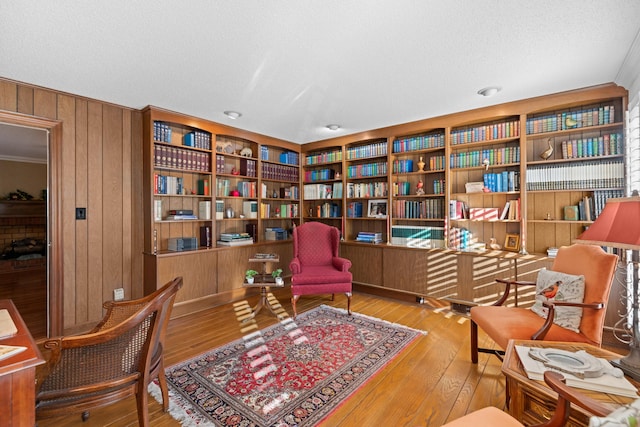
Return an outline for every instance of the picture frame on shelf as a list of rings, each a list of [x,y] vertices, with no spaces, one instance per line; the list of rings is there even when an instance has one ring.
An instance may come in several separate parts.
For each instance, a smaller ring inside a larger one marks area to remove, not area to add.
[[[519,249],[520,239],[520,235],[518,234],[506,234],[504,246],[504,250],[513,251],[518,251]]]
[[[383,199],[374,199],[368,201],[368,212],[367,216],[371,218],[387,218],[387,206],[388,208],[387,200]]]

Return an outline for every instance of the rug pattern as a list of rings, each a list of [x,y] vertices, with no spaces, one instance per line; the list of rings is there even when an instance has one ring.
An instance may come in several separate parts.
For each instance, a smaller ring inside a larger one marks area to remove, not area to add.
[[[326,306],[322,306],[299,315],[295,321],[287,319],[277,324],[167,369],[167,379],[170,385],[171,405],[180,407],[171,414],[188,425],[235,426],[245,427],[258,426],[312,426],[323,419],[418,336],[422,332],[358,314],[348,316],[346,311]]]

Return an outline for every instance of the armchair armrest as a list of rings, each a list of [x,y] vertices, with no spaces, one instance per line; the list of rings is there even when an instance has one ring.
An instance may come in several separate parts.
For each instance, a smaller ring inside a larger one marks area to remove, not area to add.
[[[500,306],[504,304],[508,298],[512,285],[517,286],[535,286],[536,284],[535,282],[525,281],[519,281],[504,279],[495,279],[497,283],[501,283],[506,285],[502,295],[496,302],[491,305],[494,306]]]
[[[548,313],[545,322],[539,330],[532,336],[531,340],[543,340],[550,329],[553,323],[555,315],[555,306],[577,307],[600,310],[604,308],[604,302],[588,303],[583,303],[560,301],[546,301],[548,302],[543,302],[543,306],[548,308]]]
[[[597,416],[606,416],[614,409],[607,405],[588,396],[566,385],[565,379],[560,373],[552,371],[546,371],[544,374],[544,380],[551,389],[558,393],[558,402],[552,418],[542,426],[563,426],[569,418],[570,402]]]
[[[297,274],[301,273],[302,267],[298,257],[294,258],[293,258],[289,265],[290,271],[291,269],[292,274]]]
[[[332,260],[333,267],[341,271],[346,272],[351,268],[352,264],[350,260],[344,258],[338,257],[333,257]]]

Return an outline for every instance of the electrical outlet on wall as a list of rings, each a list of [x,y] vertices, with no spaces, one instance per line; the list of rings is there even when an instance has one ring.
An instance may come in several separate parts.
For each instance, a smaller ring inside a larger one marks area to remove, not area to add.
[[[124,289],[122,288],[115,288],[113,292],[113,297],[114,301],[119,301],[124,300]]]

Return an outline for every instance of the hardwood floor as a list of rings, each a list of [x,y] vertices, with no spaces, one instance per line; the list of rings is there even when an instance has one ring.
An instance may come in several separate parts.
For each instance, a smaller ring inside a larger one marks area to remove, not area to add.
[[[501,363],[496,357],[481,353],[478,365],[471,364],[469,353],[469,321],[464,317],[444,309],[435,309],[428,304],[420,305],[355,293],[352,305],[353,311],[429,332],[420,337],[328,417],[320,426],[439,426],[468,412],[490,405],[502,408],[504,404],[504,378],[500,371]],[[247,302],[253,307],[259,298],[255,296],[243,302],[221,306],[172,320],[169,324],[165,364],[169,366],[239,338],[248,333],[269,326],[278,320],[264,309],[257,316],[255,325],[241,325],[236,315]],[[37,421],[39,427],[58,426],[137,426],[137,418],[134,397],[92,412],[89,421],[82,423],[79,415]],[[346,308],[346,296],[337,294],[334,302],[327,296],[302,297],[298,303],[299,312],[324,304]],[[180,426],[170,415],[162,412],[160,404],[150,397],[149,412],[151,426]],[[272,292],[286,311],[291,314],[290,291],[286,288]],[[480,345],[487,345],[488,338],[481,333]]]

